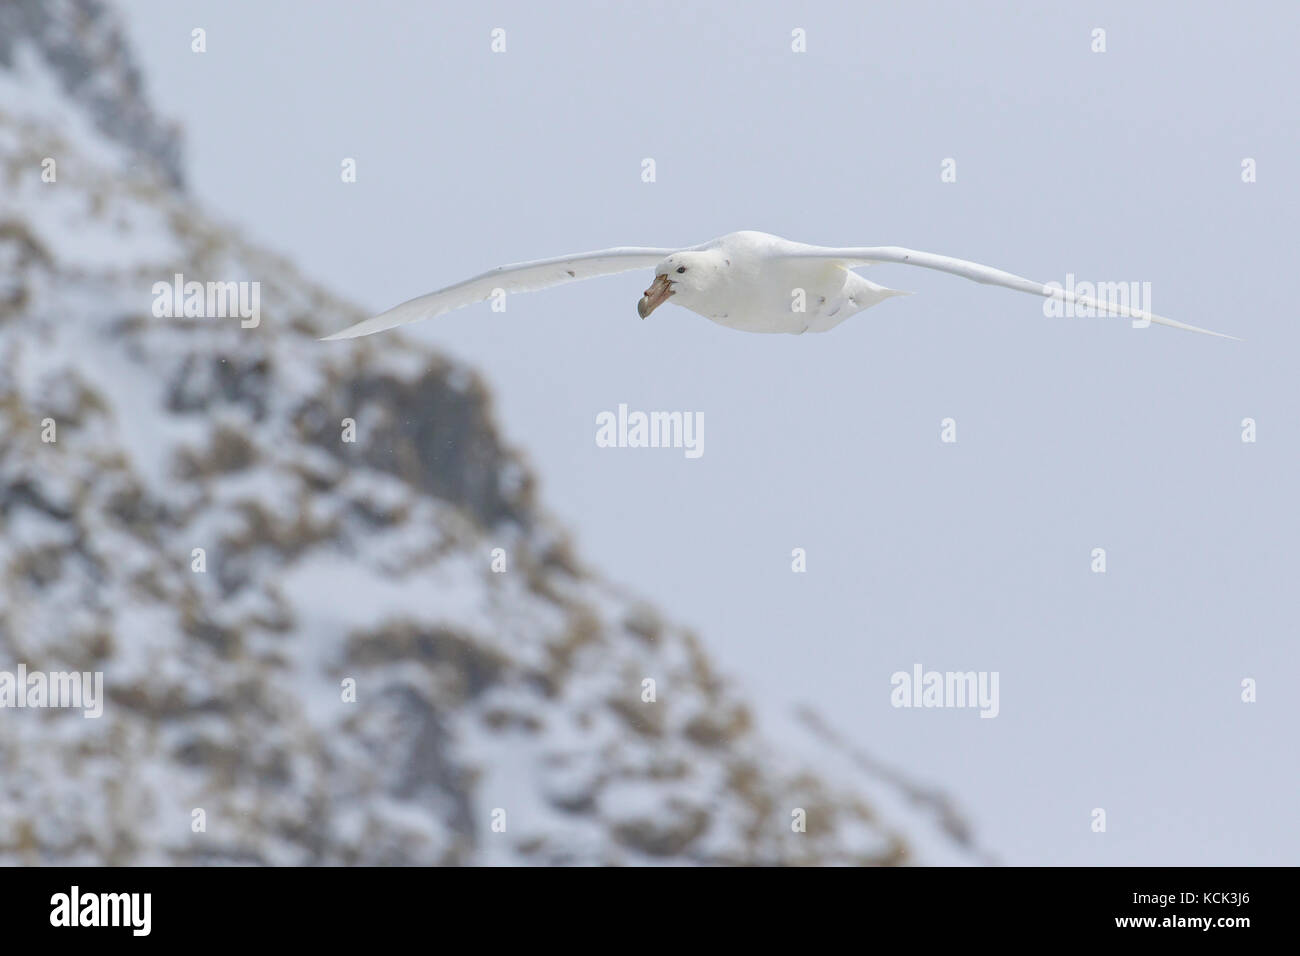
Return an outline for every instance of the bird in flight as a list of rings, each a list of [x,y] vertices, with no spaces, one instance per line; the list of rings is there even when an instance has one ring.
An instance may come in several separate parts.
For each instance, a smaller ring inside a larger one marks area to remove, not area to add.
[[[1203,329],[1121,304],[1101,301],[970,261],[898,247],[833,248],[807,245],[760,232],[741,231],[686,249],[622,247],[507,265],[406,302],[325,338],[333,340],[364,336],[442,314],[505,293],[531,291],[582,279],[653,267],[656,275],[636,307],[643,320],[669,300],[722,325],[743,331],[796,334],[827,331],[855,314],[894,296],[910,294],[880,286],[851,270],[878,263],[910,265],[945,272],[978,282],[1057,299],[1107,315],[1133,319],[1230,339],[1235,337]]]

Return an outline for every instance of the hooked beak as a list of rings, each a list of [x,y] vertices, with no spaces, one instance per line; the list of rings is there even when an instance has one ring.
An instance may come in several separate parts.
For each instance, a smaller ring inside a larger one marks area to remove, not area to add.
[[[642,319],[647,318],[653,311],[675,293],[671,287],[671,283],[666,275],[657,275],[638,303],[637,310]]]

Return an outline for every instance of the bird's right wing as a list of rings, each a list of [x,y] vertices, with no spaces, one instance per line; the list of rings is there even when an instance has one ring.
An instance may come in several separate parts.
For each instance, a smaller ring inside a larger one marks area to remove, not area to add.
[[[475,277],[405,302],[377,316],[367,319],[341,331],[325,337],[325,341],[365,336],[401,325],[439,315],[490,298],[498,288],[508,293],[536,290],[568,282],[655,266],[677,249],[619,247],[609,249],[501,266]]]

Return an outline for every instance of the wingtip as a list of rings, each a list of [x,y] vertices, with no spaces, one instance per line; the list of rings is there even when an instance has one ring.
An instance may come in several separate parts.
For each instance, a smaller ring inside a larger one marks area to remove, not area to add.
[[[1236,342],[1242,342],[1244,340],[1236,336],[1211,330],[1203,329],[1196,327],[1189,327],[1200,333]]]
[[[368,322],[373,320],[367,320],[326,336],[319,339],[319,341],[332,341],[352,339],[367,335],[372,333],[366,327]]]
[[[1234,341],[1242,341],[1242,339],[1232,335],[1196,326],[1148,313],[1140,313],[1129,317],[1145,319],[1146,323],[1140,327],[1145,328],[1153,324],[1162,325],[1167,327]]]

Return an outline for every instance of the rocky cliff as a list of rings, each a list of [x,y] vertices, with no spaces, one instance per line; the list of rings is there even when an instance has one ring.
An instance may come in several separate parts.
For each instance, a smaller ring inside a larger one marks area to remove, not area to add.
[[[250,245],[186,197],[177,130],[153,113],[114,12],[97,0],[9,0],[0,6],[0,670],[103,672],[105,703],[97,720],[70,709],[0,709],[0,864],[895,863],[911,860],[910,841],[860,797],[763,741],[743,700],[716,671],[700,641],[584,568],[536,499],[528,466],[497,434],[488,389],[472,371],[395,335],[340,350],[316,340],[363,317],[281,257]],[[259,284],[260,319],[158,316],[156,285],[185,281]]]

